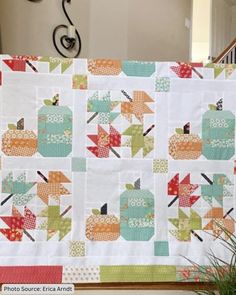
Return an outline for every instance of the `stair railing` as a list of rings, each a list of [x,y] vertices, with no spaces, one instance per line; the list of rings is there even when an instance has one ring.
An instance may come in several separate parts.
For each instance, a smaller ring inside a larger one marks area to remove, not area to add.
[[[236,39],[234,39],[231,43],[217,58],[213,59],[213,63],[233,64],[236,64]]]

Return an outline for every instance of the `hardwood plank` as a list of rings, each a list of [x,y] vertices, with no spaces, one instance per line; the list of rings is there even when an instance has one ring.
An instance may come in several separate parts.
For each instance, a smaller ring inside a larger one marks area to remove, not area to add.
[[[214,288],[214,284],[198,283],[193,282],[189,283],[178,283],[171,282],[167,283],[101,283],[95,284],[97,283],[91,284],[75,284],[75,289],[78,290],[186,290],[190,291],[197,290],[204,290],[208,289],[213,290]]]

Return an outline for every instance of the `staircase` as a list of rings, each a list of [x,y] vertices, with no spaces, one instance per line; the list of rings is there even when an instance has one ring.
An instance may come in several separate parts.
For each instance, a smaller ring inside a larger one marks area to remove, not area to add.
[[[236,64],[236,40],[235,38],[232,42],[219,56],[213,60],[213,63],[233,64]]]

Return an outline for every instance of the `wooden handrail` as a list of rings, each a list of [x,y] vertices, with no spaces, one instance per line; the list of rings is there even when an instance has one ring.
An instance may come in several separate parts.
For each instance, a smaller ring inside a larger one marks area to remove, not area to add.
[[[236,39],[234,39],[230,44],[230,45],[226,47],[222,53],[216,58],[213,61],[213,63],[220,63],[236,46]]]

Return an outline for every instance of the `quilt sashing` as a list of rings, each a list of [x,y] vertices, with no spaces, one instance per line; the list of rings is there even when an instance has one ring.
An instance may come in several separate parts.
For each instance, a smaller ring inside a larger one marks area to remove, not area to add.
[[[229,255],[222,247],[219,237],[227,238],[217,224],[222,224],[231,234],[235,233],[235,113],[236,108],[235,91],[235,65],[225,65],[171,62],[145,62],[102,59],[65,59],[54,57],[16,56],[2,55],[0,59],[0,127],[1,146],[0,159],[0,223],[1,265],[0,270],[2,282],[63,283],[204,281],[203,277],[186,259],[192,260],[211,271],[206,255],[211,248],[224,259],[229,259]],[[46,275],[39,275],[43,271]]]

